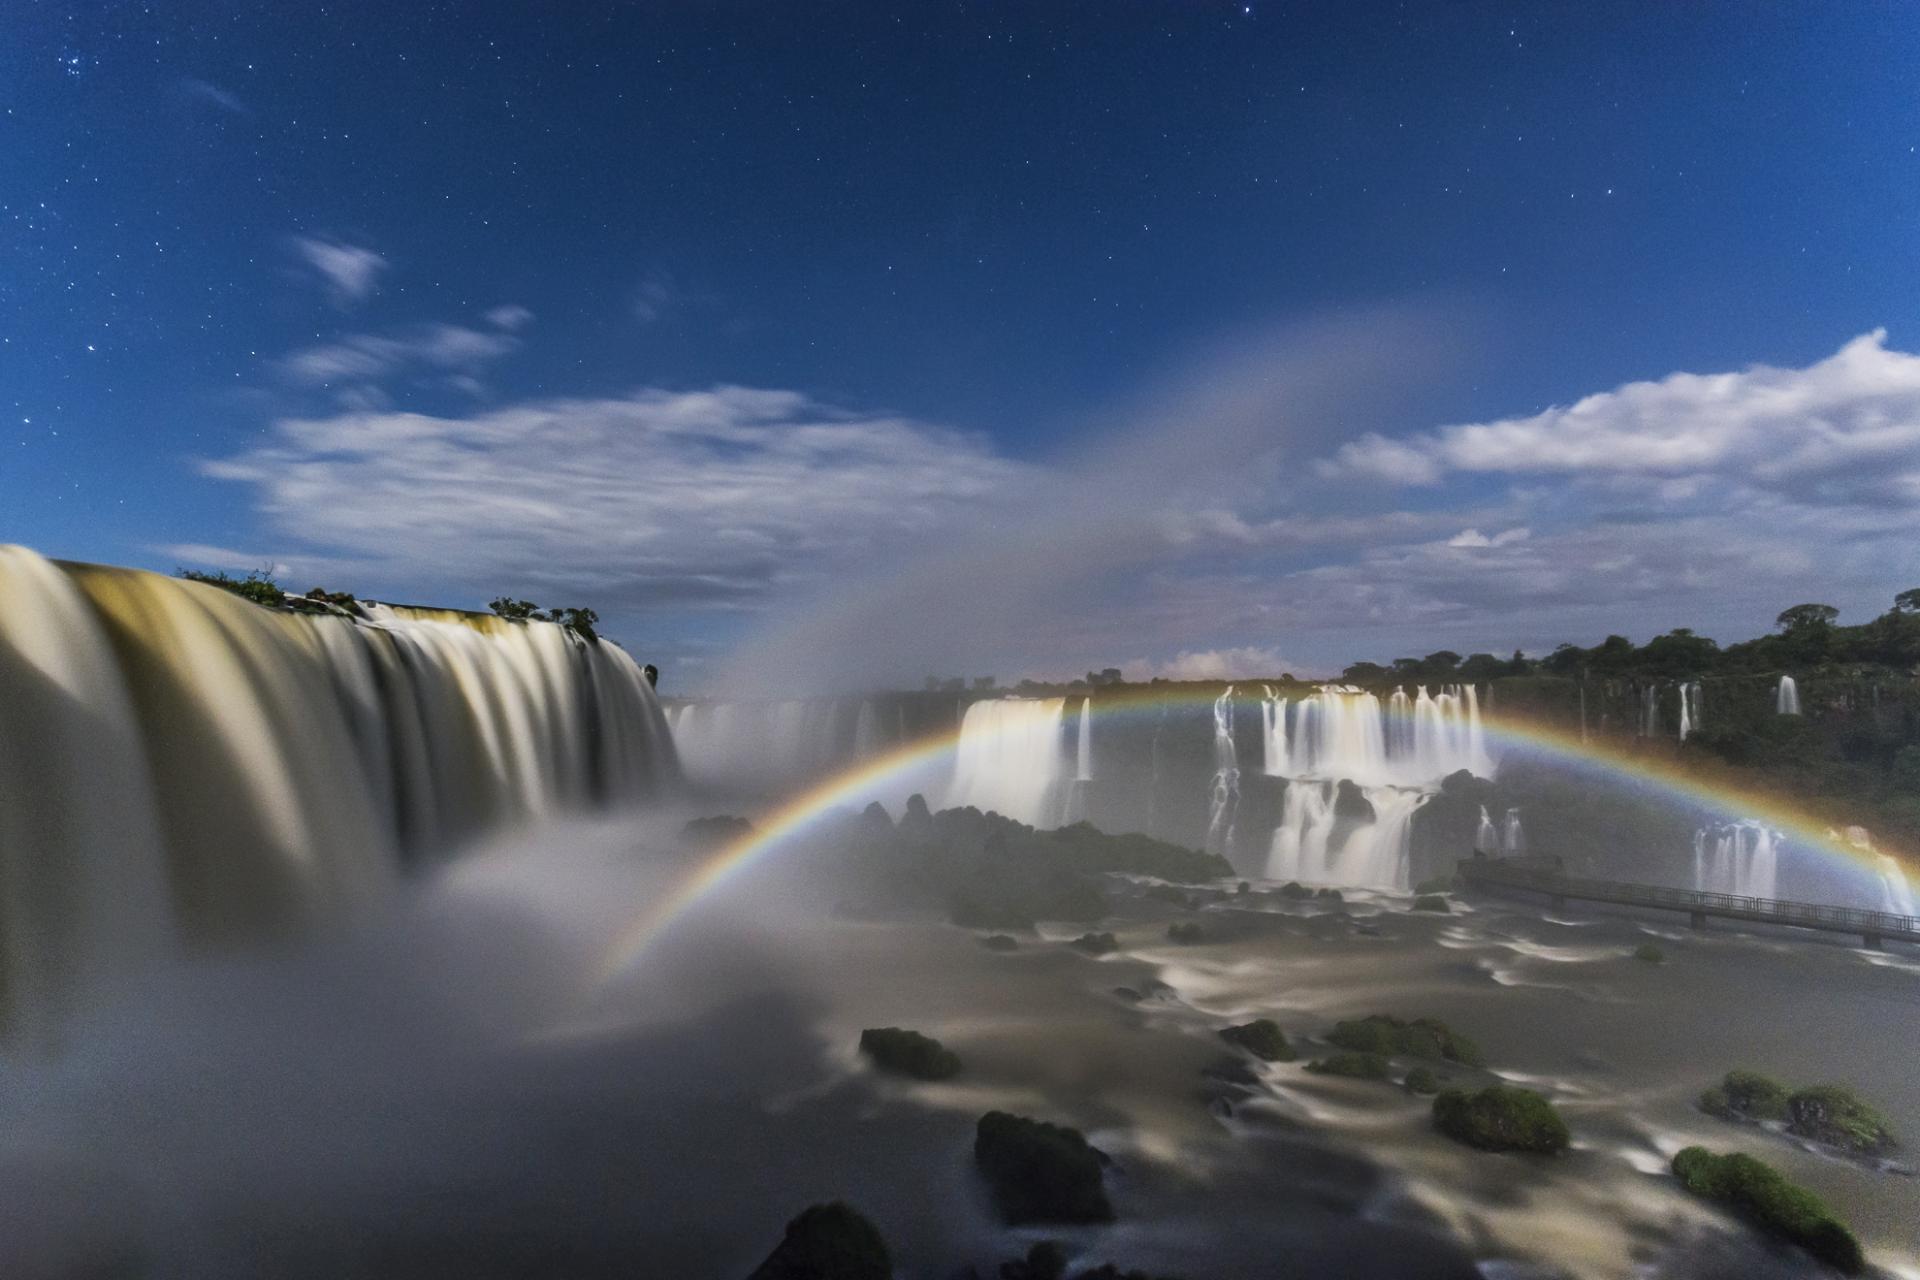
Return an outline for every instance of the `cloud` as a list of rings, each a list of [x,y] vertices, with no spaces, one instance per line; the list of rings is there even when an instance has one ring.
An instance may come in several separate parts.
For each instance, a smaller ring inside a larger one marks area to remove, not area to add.
[[[280,361],[280,369],[295,382],[312,386],[340,383],[370,383],[406,371],[431,370],[471,378],[476,369],[519,348],[521,340],[510,335],[448,324],[428,324],[394,335],[359,334],[295,351]]]
[[[180,81],[180,89],[188,96],[211,104],[232,114],[250,115],[251,111],[238,96],[225,89],[204,80],[187,77]]]
[[[1289,670],[1291,665],[1276,647],[1245,647],[1198,651],[1183,651],[1171,659],[1158,663],[1140,657],[1121,664],[1122,672],[1129,681],[1144,681],[1159,678],[1176,681],[1225,680],[1276,676]]]
[[[341,241],[307,236],[295,236],[291,242],[292,252],[319,276],[335,305],[348,306],[363,300],[373,292],[380,276],[389,266],[387,260],[372,250]]]
[[[1501,532],[1490,538],[1475,528],[1465,529],[1447,540],[1447,546],[1455,548],[1479,548],[1504,546],[1526,540],[1532,532],[1523,526]]]
[[[485,319],[494,327],[509,331],[516,331],[523,328],[534,320],[534,313],[524,306],[516,304],[506,304],[489,309],[485,314]]]
[[[603,614],[658,617],[687,609],[731,610],[754,605],[780,586],[821,578],[988,512],[1027,470],[997,455],[984,440],[891,415],[848,412],[789,391],[723,386],[693,393],[646,389],[621,398],[535,401],[459,418],[372,411],[277,422],[264,445],[202,464],[205,475],[246,485],[276,531],[347,560],[366,578],[410,584],[451,584],[474,591],[508,590],[592,601]],[[305,365],[315,375],[368,354],[350,343],[341,358],[310,356]],[[369,359],[384,364],[389,352],[378,346]]]

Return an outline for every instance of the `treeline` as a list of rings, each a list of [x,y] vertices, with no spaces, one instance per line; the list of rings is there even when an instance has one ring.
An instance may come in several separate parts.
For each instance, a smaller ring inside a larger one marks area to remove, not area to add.
[[[293,595],[278,583],[270,569],[252,570],[241,578],[221,571],[209,572],[178,568],[175,576],[224,590],[264,607],[292,609],[298,611],[333,611],[358,612],[358,598],[351,592],[333,592],[317,586],[302,595]],[[488,603],[492,613],[511,622],[547,621],[570,629],[588,641],[597,640],[598,613],[591,608],[567,606],[544,609],[530,601],[502,596]]]
[[[1500,676],[1542,674],[1572,677],[1645,677],[1683,679],[1719,675],[1739,675],[1830,666],[1877,666],[1909,673],[1920,666],[1920,587],[1898,593],[1891,609],[1868,622],[1851,626],[1839,625],[1837,608],[1821,603],[1796,604],[1778,614],[1775,632],[1725,646],[1688,628],[1678,628],[1638,646],[1623,635],[1611,635],[1588,649],[1565,642],[1543,658],[1529,658],[1518,651],[1506,660],[1484,652],[1465,656],[1445,649],[1420,658],[1398,658],[1389,666],[1365,661],[1347,666],[1341,677],[1348,683],[1486,681]]]

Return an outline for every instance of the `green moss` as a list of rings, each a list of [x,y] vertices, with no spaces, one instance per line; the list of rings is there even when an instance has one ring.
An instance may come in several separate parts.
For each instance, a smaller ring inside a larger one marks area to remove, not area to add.
[[[915,1031],[891,1027],[862,1030],[858,1048],[884,1070],[923,1080],[944,1080],[956,1075],[961,1068],[960,1058],[936,1040]]]
[[[1699,1099],[1701,1108],[1711,1114],[1727,1119],[1774,1120],[1786,1118],[1789,1092],[1785,1085],[1753,1071],[1734,1070],[1727,1073],[1720,1084],[1705,1091]]]
[[[1090,955],[1099,955],[1108,954],[1118,950],[1119,945],[1115,935],[1109,932],[1088,932],[1073,940],[1069,945]]]
[[[983,1116],[977,1124],[974,1156],[1002,1218],[1011,1226],[1033,1223],[1083,1223],[1112,1221],[1113,1214],[1103,1187],[1103,1158],[1077,1130],[994,1110]]]
[[[1218,1031],[1221,1038],[1265,1061],[1289,1062],[1295,1059],[1296,1053],[1277,1024],[1269,1019],[1262,1018],[1243,1024],[1226,1027]]]
[[[1409,1021],[1388,1015],[1374,1014],[1361,1019],[1338,1022],[1327,1037],[1329,1042],[1343,1049],[1380,1054],[1386,1056],[1402,1055],[1454,1061],[1468,1066],[1481,1066],[1485,1062],[1480,1050],[1473,1041],[1436,1019],[1417,1019]]]
[[[1187,921],[1171,924],[1166,931],[1169,940],[1182,945],[1191,945],[1203,943],[1206,939],[1205,929],[1196,922]]]
[[[1885,1117],[1844,1086],[1829,1084],[1797,1090],[1785,1102],[1789,1131],[1804,1137],[1861,1154],[1879,1154],[1897,1145]]]
[[[204,572],[183,569],[178,570],[176,576],[223,590],[265,607],[279,607],[286,602],[286,593],[265,570],[250,571],[244,578],[236,578],[222,571]]]
[[[1441,1081],[1435,1072],[1424,1066],[1417,1066],[1411,1070],[1403,1080],[1403,1087],[1412,1093],[1420,1095],[1431,1095],[1437,1093],[1441,1086]]]
[[[1383,1055],[1367,1052],[1344,1052],[1308,1062],[1305,1069],[1311,1073],[1369,1080],[1386,1080],[1390,1078],[1391,1068],[1388,1059]]]
[[[1476,1092],[1445,1090],[1436,1097],[1433,1106],[1433,1123],[1439,1131],[1460,1142],[1484,1150],[1553,1154],[1567,1147],[1571,1139],[1566,1126],[1545,1096],[1533,1091],[1506,1085],[1493,1085]]]
[[[1438,894],[1422,894],[1414,899],[1411,910],[1442,913],[1450,913],[1451,909],[1449,902],[1445,897]]]
[[[1655,943],[1642,943],[1633,953],[1633,957],[1640,961],[1652,964],[1660,964],[1665,962],[1664,950]]]
[[[1767,1164],[1742,1153],[1718,1155],[1695,1145],[1678,1152],[1672,1160],[1673,1171],[1687,1190],[1725,1205],[1761,1229],[1802,1248],[1816,1258],[1848,1274],[1857,1274],[1865,1265],[1860,1245],[1851,1232],[1816,1195],[1788,1181]]]
[[[892,1264],[884,1240],[871,1222],[842,1202],[811,1206],[787,1224],[782,1242],[751,1274],[748,1280],[891,1280]]]

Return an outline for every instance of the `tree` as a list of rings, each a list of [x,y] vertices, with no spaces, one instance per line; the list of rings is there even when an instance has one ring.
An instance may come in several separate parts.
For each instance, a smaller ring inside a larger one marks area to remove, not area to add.
[[[1837,620],[1839,609],[1829,605],[1817,603],[1804,603],[1790,607],[1779,614],[1775,623],[1783,632],[1791,634],[1830,627]]]
[[[1905,614],[1920,614],[1920,588],[1913,588],[1898,593],[1894,599],[1894,612]]]
[[[1385,680],[1390,672],[1376,663],[1362,661],[1347,666],[1342,673],[1343,682],[1356,685],[1374,683]]]
[[[287,594],[277,583],[268,569],[250,571],[244,578],[236,578],[222,571],[202,572],[182,568],[177,570],[176,577],[216,587],[266,607],[278,607],[284,604]]]
[[[491,601],[488,606],[494,614],[506,619],[516,621],[526,621],[539,616],[541,607],[530,601],[501,596]]]

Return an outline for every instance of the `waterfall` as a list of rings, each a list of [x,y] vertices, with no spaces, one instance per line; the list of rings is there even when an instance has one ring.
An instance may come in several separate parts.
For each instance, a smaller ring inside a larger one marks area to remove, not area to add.
[[[1643,692],[1639,732],[1639,736],[1652,738],[1659,736],[1658,687],[1650,684]]]
[[[654,692],[635,662],[612,642],[587,643],[555,624],[373,605],[357,618],[267,609],[213,587],[131,570],[54,563],[20,547],[0,547],[0,936],[6,1022],[29,1033],[57,1021],[64,1007],[175,948],[272,935],[363,902],[385,890],[405,859],[441,850],[500,822],[654,794],[677,776],[674,753]]]
[[[1062,738],[1065,698],[1043,699],[1011,698],[976,701],[967,707],[961,725],[953,780],[943,807],[976,806],[1034,826],[1056,826],[1064,810],[1063,779],[1066,764]]]
[[[1500,833],[1494,824],[1486,806],[1481,804],[1478,824],[1474,838],[1474,851],[1491,854],[1499,852],[1501,847]]]
[[[1510,856],[1521,855],[1526,852],[1526,842],[1519,808],[1509,808],[1506,812],[1502,828],[1500,843],[1503,852]]]
[[[882,747],[877,714],[872,699],[862,699],[856,719],[853,750],[856,759],[865,759],[878,754]]]
[[[1697,829],[1694,838],[1694,888],[1704,891],[1763,898],[1776,896],[1781,833],[1757,821],[1745,820]]]
[[[1296,880],[1325,883],[1331,878],[1328,845],[1335,818],[1333,803],[1335,785],[1329,782],[1303,780],[1290,782],[1285,789],[1282,815],[1271,844],[1266,875],[1274,880]]]
[[[1884,900],[1883,910],[1907,916],[1920,915],[1920,907],[1916,906],[1915,895],[1902,867],[1892,856],[1877,853],[1878,869]]]
[[[700,786],[750,794],[774,794],[799,789],[853,760],[867,758],[886,749],[879,709],[871,698],[814,698],[767,701],[723,701],[686,703],[669,714],[674,740],[689,779]]]
[[[1801,715],[1801,706],[1795,678],[1789,675],[1783,675],[1779,678],[1775,701],[1776,713],[1783,715]]]
[[[1083,700],[1078,724],[1075,779],[1081,783],[1093,781],[1091,763],[1091,708],[1092,700],[1090,696]]]
[[[1696,681],[1682,683],[1677,686],[1678,714],[1678,738],[1684,743],[1691,734],[1701,729],[1701,684]]]
[[[1210,784],[1208,829],[1206,847],[1210,852],[1226,853],[1231,845],[1234,819],[1239,797],[1239,773],[1236,746],[1233,735],[1233,687],[1229,685],[1213,704],[1214,733],[1213,746],[1214,773]]]
[[[1585,681],[1583,677],[1580,683],[1579,692],[1580,741],[1584,744],[1588,743],[1589,737]]]

